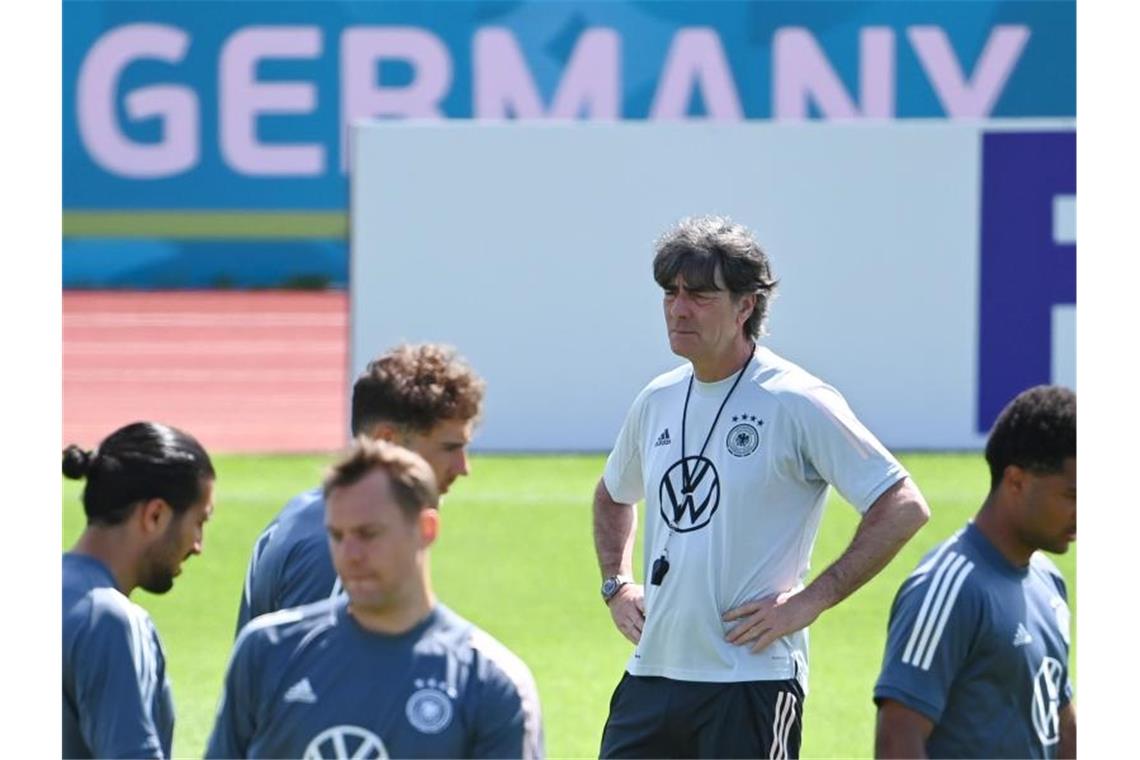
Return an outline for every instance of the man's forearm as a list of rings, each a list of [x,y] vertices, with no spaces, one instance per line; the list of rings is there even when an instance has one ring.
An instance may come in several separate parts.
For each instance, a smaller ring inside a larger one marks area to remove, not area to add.
[[[593,508],[594,541],[600,569],[603,577],[619,574],[632,574],[632,559],[636,521],[636,511],[633,505],[619,503],[612,499],[603,481],[599,480],[595,493]]]
[[[841,556],[813,581],[802,593],[815,602],[820,611],[830,608],[847,597],[882,570],[929,518],[929,510],[920,492],[909,478],[904,478],[879,497],[864,516],[850,544]]]
[[[887,699],[881,704],[877,713],[874,758],[881,759],[904,758],[911,760],[920,760],[927,758],[926,743],[934,728],[934,724],[928,718],[914,710],[893,700]]]
[[[1059,721],[1060,736],[1057,757],[1063,760],[1076,758],[1077,743],[1075,707],[1072,701],[1060,710]]]
[[[874,757],[881,760],[887,760],[895,758],[904,758],[908,760],[925,760],[927,754],[924,739],[916,733],[908,731],[898,731],[889,730],[877,732],[875,740]]]

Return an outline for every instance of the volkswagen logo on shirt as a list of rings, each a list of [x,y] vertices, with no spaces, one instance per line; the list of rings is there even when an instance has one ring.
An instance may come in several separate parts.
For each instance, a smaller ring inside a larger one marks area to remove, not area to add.
[[[660,514],[667,524],[676,532],[687,532],[697,530],[707,525],[718,507],[721,489],[718,474],[711,460],[701,456],[687,456],[670,466],[662,478],[659,489]]]
[[[355,725],[339,725],[324,730],[312,739],[302,755],[303,760],[347,760],[351,758],[359,758],[363,760],[387,760],[389,756],[382,740],[372,732]]]
[[[1047,747],[1059,742],[1059,705],[1062,687],[1063,667],[1059,661],[1051,657],[1045,656],[1034,678],[1034,691],[1032,707],[1032,722],[1042,745]]]

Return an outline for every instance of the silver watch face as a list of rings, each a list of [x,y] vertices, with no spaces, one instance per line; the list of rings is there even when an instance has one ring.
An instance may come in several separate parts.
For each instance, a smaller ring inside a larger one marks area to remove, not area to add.
[[[603,597],[607,600],[615,594],[623,584],[617,577],[609,577],[604,580],[601,591]]]

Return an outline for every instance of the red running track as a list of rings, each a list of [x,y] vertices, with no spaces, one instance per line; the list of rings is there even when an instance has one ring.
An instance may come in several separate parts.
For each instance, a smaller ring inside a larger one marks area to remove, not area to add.
[[[72,291],[63,293],[63,442],[92,447],[116,428],[135,420],[157,420],[192,432],[212,452],[306,452],[335,450],[347,441],[348,301],[346,292],[173,292],[104,292]]]

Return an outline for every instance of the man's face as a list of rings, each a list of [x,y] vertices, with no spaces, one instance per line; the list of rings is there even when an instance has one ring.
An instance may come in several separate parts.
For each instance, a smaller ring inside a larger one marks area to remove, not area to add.
[[[1069,458],[1064,461],[1061,472],[1052,474],[1037,474],[1026,471],[1024,477],[1022,508],[1019,517],[1020,538],[1025,544],[1059,554],[1067,552],[1069,545],[1076,537],[1076,458]]]
[[[474,424],[474,420],[459,420],[452,419],[441,421],[425,433],[411,432],[398,436],[398,443],[418,454],[426,460],[432,469],[441,495],[447,493],[451,485],[458,477],[467,475],[469,471],[467,456],[467,447],[471,440]]]
[[[690,289],[682,276],[678,275],[670,286],[665,288],[663,304],[671,351],[692,361],[714,360],[731,352],[734,342],[742,333],[742,327],[755,304],[755,296],[746,296],[735,301],[731,293],[724,288],[723,277],[718,269],[715,279],[716,289]]]
[[[173,509],[167,526],[144,555],[144,560],[140,575],[140,587],[152,593],[163,594],[172,589],[174,578],[180,574],[182,563],[192,555],[201,554],[204,540],[204,526],[214,512],[213,497],[214,483],[211,479],[203,481],[201,500],[180,514],[174,514]]]
[[[326,502],[326,526],[335,569],[353,605],[361,610],[380,611],[398,607],[421,578],[423,552],[432,541],[424,529],[425,515],[410,519],[402,511],[391,492],[388,475],[377,468],[353,485],[333,490]]]

